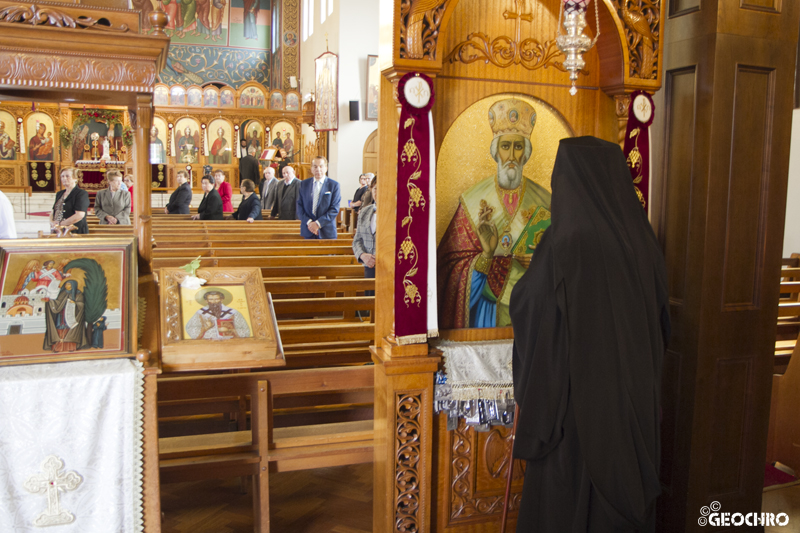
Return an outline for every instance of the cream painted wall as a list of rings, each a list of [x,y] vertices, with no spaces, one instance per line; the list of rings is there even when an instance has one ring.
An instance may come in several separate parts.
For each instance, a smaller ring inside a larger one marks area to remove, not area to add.
[[[334,140],[333,132],[329,133],[329,176],[340,182],[342,193],[342,205],[347,205],[347,200],[351,199],[358,186],[358,177],[361,173],[363,148],[368,136],[377,129],[377,121],[364,121],[366,101],[367,67],[367,55],[378,54],[379,29],[378,24],[378,3],[373,0],[334,0],[333,14],[328,16],[324,23],[320,23],[320,0],[314,0],[314,32],[308,40],[301,43],[300,53],[301,61],[301,91],[303,95],[314,91],[314,59],[326,51],[325,36],[327,32],[329,50],[339,55],[339,129]],[[350,122],[349,117],[349,103],[352,99],[359,101],[360,120]],[[307,141],[314,138],[313,129],[303,126]]]

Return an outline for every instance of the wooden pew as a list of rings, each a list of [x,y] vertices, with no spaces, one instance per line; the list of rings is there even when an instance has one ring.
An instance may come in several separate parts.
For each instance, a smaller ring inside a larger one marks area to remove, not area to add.
[[[239,431],[166,437],[159,439],[159,466],[162,483],[201,479],[253,475],[255,531],[261,533],[269,532],[269,473],[290,471],[373,462],[373,419],[288,426],[276,426],[273,406],[283,397],[292,398],[317,394],[317,400],[324,396],[330,400],[341,401],[342,397],[333,393],[342,391],[352,393],[351,399],[372,401],[373,373],[370,367],[312,370],[287,370],[218,376],[163,378],[158,380],[159,412],[173,416],[189,413],[197,414],[201,407],[221,414],[231,407],[231,400],[244,396],[250,397],[250,430],[240,424]],[[242,421],[246,420],[246,404],[241,404]]]

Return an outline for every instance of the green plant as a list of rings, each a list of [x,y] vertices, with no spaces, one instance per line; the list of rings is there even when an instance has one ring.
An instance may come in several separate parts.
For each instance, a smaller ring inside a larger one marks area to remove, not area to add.
[[[101,318],[107,309],[108,286],[106,276],[103,269],[99,263],[93,259],[87,258],[81,258],[70,261],[64,268],[64,273],[73,268],[77,268],[84,271],[84,289],[85,315],[84,319],[87,324],[87,335],[91,338],[94,322]]]
[[[72,142],[72,133],[69,129],[64,126],[61,126],[59,133],[60,140],[62,147],[67,147],[71,146]]]
[[[132,129],[127,125],[123,130],[123,134],[122,138],[123,140],[123,144],[127,147],[131,147],[134,142],[134,134]]]

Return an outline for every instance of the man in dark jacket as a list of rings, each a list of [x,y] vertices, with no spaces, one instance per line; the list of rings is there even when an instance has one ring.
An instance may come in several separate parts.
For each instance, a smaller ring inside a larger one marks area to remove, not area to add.
[[[278,185],[276,199],[271,214],[272,218],[277,218],[281,220],[296,220],[296,205],[300,182],[295,176],[294,168],[290,166],[285,166],[282,174],[284,179]]]
[[[259,185],[259,193],[262,210],[267,211],[271,211],[275,204],[279,182],[275,176],[275,169],[269,166],[264,169],[263,177],[264,176]]]
[[[223,220],[222,200],[218,192],[215,188],[215,180],[210,174],[202,177],[202,188],[204,192],[204,196],[198,208],[198,214],[192,216],[192,220]]]
[[[179,170],[176,175],[176,179],[178,186],[171,195],[168,203],[165,207],[165,214],[190,214],[190,205],[192,198],[192,191],[188,181],[188,172],[184,170]]]
[[[243,198],[237,210],[232,214],[231,218],[238,220],[246,220],[249,224],[256,220],[263,220],[262,214],[261,203],[258,197],[254,192],[255,188],[254,183],[248,179],[242,181],[240,188]]]
[[[249,179],[255,183],[259,183],[260,178],[259,163],[255,156],[256,154],[256,150],[254,146],[250,146],[247,150],[247,155],[241,158],[239,165],[239,175],[240,183],[245,179]]]

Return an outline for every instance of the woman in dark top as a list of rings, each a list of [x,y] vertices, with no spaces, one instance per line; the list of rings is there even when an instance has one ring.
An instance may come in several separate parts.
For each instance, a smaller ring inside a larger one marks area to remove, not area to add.
[[[64,189],[57,193],[54,206],[50,216],[50,226],[54,233],[57,226],[68,226],[73,225],[77,227],[74,233],[85,234],[89,233],[86,218],[86,214],[89,208],[89,197],[87,192],[76,186],[77,180],[77,169],[71,167],[63,168],[60,174],[61,182]]]
[[[222,201],[218,191],[215,188],[215,182],[213,177],[209,175],[204,175],[201,182],[202,188],[205,194],[198,208],[198,214],[192,216],[192,220],[223,220]]]
[[[255,220],[263,220],[261,209],[261,203],[257,195],[253,194],[255,186],[252,180],[248,179],[244,179],[241,184],[240,188],[243,198],[237,210],[232,214],[232,218],[236,220],[247,220],[248,223],[252,223]]]
[[[192,198],[192,192],[191,188],[188,184],[188,173],[184,170],[179,170],[176,175],[176,179],[178,186],[175,191],[171,194],[169,202],[165,207],[165,214],[190,214],[190,205]]]

